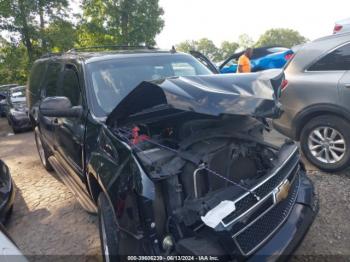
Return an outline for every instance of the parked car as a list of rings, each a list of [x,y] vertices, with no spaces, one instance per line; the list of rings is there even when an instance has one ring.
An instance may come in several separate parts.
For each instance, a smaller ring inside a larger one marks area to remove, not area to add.
[[[8,93],[7,104],[8,104],[6,116],[9,124],[12,128],[14,133],[17,133],[23,130],[32,128],[30,118],[29,120],[28,108],[26,100],[26,90],[25,86],[17,86],[19,87],[14,87],[10,89]]]
[[[265,117],[277,117],[280,113],[276,95],[283,79],[282,69],[258,73],[230,75],[215,75],[193,57],[187,54],[150,49],[143,49],[100,52],[86,49],[38,59],[33,66],[29,82],[29,99],[30,115],[35,127],[35,138],[40,158],[44,167],[49,170],[53,168],[61,179],[71,188],[84,208],[90,212],[98,212],[102,250],[105,260],[119,261],[117,255],[162,255],[171,254],[194,255],[215,255],[221,257],[260,258],[264,255],[274,259],[279,255],[288,255],[298,246],[314,219],[317,209],[312,182],[307,177],[296,146],[292,141],[278,147],[265,142],[262,135]]]
[[[0,225],[0,253],[1,261],[8,262],[12,261],[17,262],[26,262],[28,261],[18,248],[17,246],[5,228],[1,223]]]
[[[291,59],[294,53],[291,49],[286,48],[282,47],[263,47],[261,48],[254,48],[253,55],[251,59],[251,64],[252,72],[256,72],[269,69],[283,68],[286,63]],[[223,62],[219,67],[220,73],[236,73],[237,69],[237,63],[238,59],[244,52],[240,52],[232,55]]]
[[[5,223],[9,217],[12,211],[15,195],[14,183],[12,179],[10,174],[9,169],[5,163],[1,160],[0,161],[0,223]]]
[[[7,107],[7,95],[9,88],[17,86],[17,84],[10,84],[6,85],[1,85],[0,88],[0,117],[6,117]]]
[[[7,106],[7,96],[5,92],[1,92],[0,95],[0,117],[4,117],[6,116]]]
[[[300,142],[302,150],[309,161],[319,168],[326,171],[339,171],[349,166],[350,157],[350,99],[350,33],[346,33],[322,38],[302,46],[285,70],[285,78],[282,94],[280,99],[284,112],[280,119],[274,121],[275,128],[285,135]]]
[[[348,19],[344,19],[336,22],[333,30],[333,34],[343,33],[350,32],[350,18],[346,18]]]

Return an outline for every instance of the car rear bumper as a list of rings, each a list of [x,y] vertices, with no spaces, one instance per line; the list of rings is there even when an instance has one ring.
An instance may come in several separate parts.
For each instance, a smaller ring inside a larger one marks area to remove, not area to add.
[[[266,244],[265,244],[250,257],[248,261],[280,261],[287,260],[301,243],[313,222],[318,211],[318,202],[314,192],[314,188],[312,183],[305,173],[301,171],[300,178],[300,186],[296,202],[288,218],[287,219]]]
[[[280,133],[294,140],[297,140],[296,134],[294,129],[290,126],[287,126],[282,123],[279,121],[273,120],[272,124],[274,129],[276,130]]]

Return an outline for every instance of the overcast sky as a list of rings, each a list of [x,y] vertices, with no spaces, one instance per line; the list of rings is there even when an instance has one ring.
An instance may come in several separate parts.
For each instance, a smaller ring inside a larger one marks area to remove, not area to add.
[[[350,0],[295,0],[291,1],[279,0],[254,0],[252,1],[242,0],[159,0],[165,12],[164,18],[165,22],[165,26],[162,32],[157,38],[158,47],[169,48],[173,45],[185,40],[195,40],[204,37],[211,39],[218,45],[224,40],[235,41],[239,35],[245,33],[251,36],[255,40],[266,30],[279,27],[295,29],[303,35],[311,40],[327,35],[332,33],[335,21],[350,17]]]

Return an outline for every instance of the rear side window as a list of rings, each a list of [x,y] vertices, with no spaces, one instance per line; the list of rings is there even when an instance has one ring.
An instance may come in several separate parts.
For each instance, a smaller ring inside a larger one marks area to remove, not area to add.
[[[58,63],[52,63],[48,65],[44,88],[42,90],[42,96],[45,97],[52,97],[57,95],[58,86],[59,82],[59,78],[60,72],[62,68],[62,65]]]
[[[308,71],[337,71],[350,70],[350,44],[347,44],[343,46],[338,48],[325,56],[318,61],[309,68]]]
[[[40,93],[41,86],[45,75],[46,64],[44,63],[37,63],[35,64],[34,64],[30,75],[29,86],[30,90],[29,91],[34,95],[39,95]]]

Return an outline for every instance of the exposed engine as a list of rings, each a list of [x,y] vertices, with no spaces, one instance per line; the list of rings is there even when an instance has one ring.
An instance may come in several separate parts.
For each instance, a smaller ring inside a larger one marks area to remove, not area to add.
[[[143,166],[156,182],[155,219],[158,234],[162,239],[166,236],[168,245],[163,247],[167,253],[176,250],[181,253],[215,254],[222,252],[221,247],[213,248],[217,245],[211,232],[215,229],[215,222],[206,222],[204,218],[209,211],[228,199],[234,199],[248,192],[256,202],[261,198],[249,189],[263,179],[273,167],[277,156],[275,147],[264,142],[262,136],[264,125],[252,117],[233,116],[221,119],[198,119],[163,121],[156,121],[157,124],[143,123],[118,130],[119,134],[128,139]],[[206,240],[202,243],[187,241],[193,237]],[[189,248],[190,243],[196,243],[195,247]],[[228,207],[227,213],[222,218],[231,213]]]

